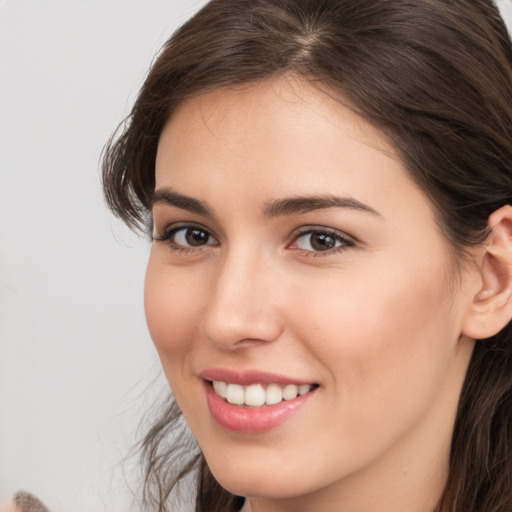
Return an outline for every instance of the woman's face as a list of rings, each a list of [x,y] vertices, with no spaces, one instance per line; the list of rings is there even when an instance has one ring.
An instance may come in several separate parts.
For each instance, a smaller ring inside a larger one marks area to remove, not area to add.
[[[252,503],[301,498],[299,510],[306,510],[310,499],[324,510],[353,502],[357,511],[383,510],[387,494],[394,492],[404,506],[392,510],[416,510],[442,487],[456,405],[473,345],[460,331],[469,302],[468,271],[456,271],[448,246],[437,227],[430,202],[409,177],[384,135],[338,102],[304,82],[285,78],[250,86],[223,89],[186,101],[173,115],[161,135],[156,162],[156,190],[153,208],[155,237],[147,271],[145,294],[147,322],[170,386],[216,478],[232,493],[255,497]]]

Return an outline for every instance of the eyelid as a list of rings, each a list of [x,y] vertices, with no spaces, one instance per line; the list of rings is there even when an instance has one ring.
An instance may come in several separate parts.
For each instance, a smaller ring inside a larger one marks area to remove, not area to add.
[[[312,225],[302,227],[294,231],[291,236],[291,241],[287,246],[288,249],[293,249],[316,256],[326,256],[354,247],[358,242],[354,237],[344,232],[334,228],[324,226]],[[300,237],[315,233],[322,233],[327,234],[342,242],[340,246],[323,251],[306,250],[292,247]]]
[[[207,232],[211,237],[215,239],[216,244],[206,244],[204,246],[219,245],[218,237],[212,230],[197,222],[182,221],[169,224],[159,233],[155,225],[155,229],[152,235],[153,241],[164,243],[169,243],[172,247],[177,248],[196,250],[201,250],[205,246],[191,247],[187,247],[172,243],[171,240],[172,236],[181,229],[194,228]]]
[[[339,229],[322,225],[307,225],[296,229],[291,233],[290,238],[295,239],[305,234],[319,232],[331,234],[346,241],[354,244],[360,242],[357,238]]]
[[[292,232],[289,238],[291,238],[290,242],[286,245],[286,249],[294,250],[308,256],[327,256],[350,249],[359,243],[354,237],[346,233],[335,228],[318,225],[307,225],[299,228]],[[156,228],[152,236],[153,241],[159,242],[168,245],[173,251],[195,252],[204,250],[208,247],[216,246],[220,245],[218,237],[211,229],[197,222],[185,221],[181,221],[168,224],[160,233]],[[298,239],[306,235],[315,233],[327,234],[332,237],[341,244],[325,250],[304,249],[296,246]],[[209,242],[202,245],[194,246],[183,245],[176,243],[173,239],[174,235],[179,231],[188,228],[197,229],[206,232],[216,243]]]

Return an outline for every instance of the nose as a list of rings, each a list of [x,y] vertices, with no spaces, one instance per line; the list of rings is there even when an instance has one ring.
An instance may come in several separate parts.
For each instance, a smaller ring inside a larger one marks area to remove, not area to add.
[[[247,257],[233,254],[220,264],[220,269],[214,278],[210,292],[209,299],[202,323],[202,329],[207,339],[216,346],[224,350],[234,350],[244,347],[272,342],[279,338],[282,331],[282,325],[276,301],[279,294],[277,289],[278,283],[273,277],[274,273],[270,264],[263,259],[255,256]]]

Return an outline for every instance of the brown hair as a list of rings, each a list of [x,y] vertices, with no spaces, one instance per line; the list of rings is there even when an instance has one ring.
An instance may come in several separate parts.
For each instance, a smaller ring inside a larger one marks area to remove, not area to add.
[[[413,179],[421,186],[436,207],[439,226],[461,258],[465,248],[485,242],[489,215],[501,206],[512,203],[512,44],[496,6],[489,0],[212,0],[176,32],[166,44],[149,73],[131,113],[121,132],[107,144],[103,164],[104,191],[110,209],[132,227],[139,227],[151,221],[149,207],[155,184],[154,167],[159,135],[174,109],[185,99],[221,87],[267,79],[288,73],[301,77],[349,101],[361,116],[385,132],[398,150]],[[512,324],[490,339],[477,341],[460,400],[452,444],[449,479],[437,510],[445,512],[511,512],[512,504]],[[146,472],[145,497],[161,512],[166,511],[170,489],[194,468],[198,468],[196,512],[237,511],[244,500],[229,494],[215,482],[201,453],[194,450],[184,463],[179,441],[170,445],[169,438],[182,420],[177,405],[171,401],[142,443]]]

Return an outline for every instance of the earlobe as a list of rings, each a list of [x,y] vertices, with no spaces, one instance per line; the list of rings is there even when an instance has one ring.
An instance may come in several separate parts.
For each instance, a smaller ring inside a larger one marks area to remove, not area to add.
[[[490,337],[496,334],[511,321],[512,317],[512,206],[507,205],[494,212],[489,218],[490,233],[484,249],[483,255],[478,264],[481,282],[480,288],[474,296],[464,323],[463,333],[475,339],[482,339]]]

